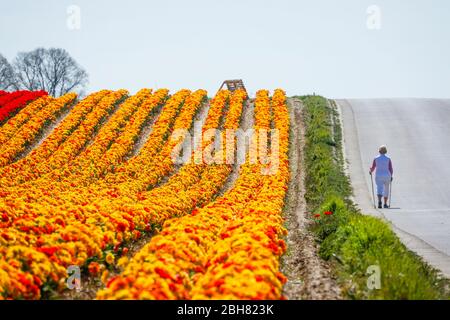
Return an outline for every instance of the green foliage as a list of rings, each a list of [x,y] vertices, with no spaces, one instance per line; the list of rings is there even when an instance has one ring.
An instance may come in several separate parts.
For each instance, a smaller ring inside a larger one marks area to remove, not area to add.
[[[344,225],[347,223],[349,216],[349,211],[346,205],[342,199],[336,196],[332,196],[320,207],[320,218],[316,218],[317,223],[314,228],[315,233],[317,234],[318,238],[322,240],[326,239],[335,233],[339,227],[339,226]],[[332,212],[333,214],[329,216],[325,215],[324,212]]]
[[[306,127],[305,163],[306,169],[306,198],[309,209],[321,216],[314,218],[316,222],[313,229],[321,243],[319,253],[325,260],[332,260],[344,293],[350,298],[365,299],[448,299],[448,280],[440,279],[436,272],[403,245],[387,223],[377,218],[363,215],[357,210],[350,199],[351,193],[350,181],[343,171],[342,135],[337,113],[323,96],[306,96],[301,98],[304,104],[304,119]],[[367,288],[367,268],[372,265],[379,265],[381,273],[381,288],[372,290]],[[324,214],[329,211],[333,214]]]
[[[306,181],[306,193],[305,197],[310,208],[314,210],[321,206],[328,198],[335,196],[343,198],[348,197],[351,193],[350,185],[347,177],[341,173],[341,166],[338,160],[340,157],[340,149],[335,147],[338,145],[332,134],[333,120],[326,98],[316,96],[310,96],[308,97],[302,97],[305,107],[303,114],[307,130],[306,133],[306,148],[305,161],[307,174]]]
[[[435,271],[430,268],[411,252],[407,250],[395,235],[387,224],[377,218],[355,214],[349,217],[347,224],[342,225],[322,242],[319,255],[328,260],[334,255],[342,262],[340,273],[343,278],[352,279],[357,288],[347,291],[348,295],[354,298],[385,299],[437,299],[446,297],[443,288],[444,282],[439,280]],[[381,288],[376,290],[368,290],[366,284],[368,275],[366,274],[367,268],[372,265],[379,265],[381,272]]]

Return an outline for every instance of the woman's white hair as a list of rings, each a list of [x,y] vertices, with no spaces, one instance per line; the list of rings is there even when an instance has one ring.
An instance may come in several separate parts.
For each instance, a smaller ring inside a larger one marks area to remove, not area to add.
[[[382,154],[386,154],[387,152],[387,147],[384,145],[383,145],[379,147],[379,153]]]

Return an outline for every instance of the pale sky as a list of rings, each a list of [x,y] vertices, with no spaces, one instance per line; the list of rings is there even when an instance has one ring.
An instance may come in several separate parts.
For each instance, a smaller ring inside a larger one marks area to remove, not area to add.
[[[0,0],[0,52],[11,61],[18,52],[32,50],[37,46],[65,48],[90,75],[88,92],[104,89],[126,88],[133,93],[144,87],[165,87],[175,90],[185,87],[190,89],[205,88],[212,96],[224,79],[242,78],[251,94],[262,88],[273,89],[281,86],[289,95],[315,93],[335,98],[412,97],[450,98],[450,0],[308,0],[254,0],[189,0],[129,1],[71,0]],[[368,8],[375,4],[381,13],[380,30],[368,29]],[[71,4],[80,8],[80,29],[72,30],[67,26],[68,19],[73,17],[66,11]]]

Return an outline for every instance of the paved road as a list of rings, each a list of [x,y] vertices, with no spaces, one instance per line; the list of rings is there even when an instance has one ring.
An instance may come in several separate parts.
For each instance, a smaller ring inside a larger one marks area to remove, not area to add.
[[[446,277],[450,277],[450,100],[426,99],[374,99],[372,100],[337,100],[342,117],[344,130],[345,152],[349,164],[348,169],[355,192],[355,200],[364,212],[383,217],[390,221],[402,240],[408,247],[422,256],[431,264],[440,269]],[[375,210],[373,206],[368,168],[377,152],[378,145],[386,144],[394,166],[394,178],[391,209]]]

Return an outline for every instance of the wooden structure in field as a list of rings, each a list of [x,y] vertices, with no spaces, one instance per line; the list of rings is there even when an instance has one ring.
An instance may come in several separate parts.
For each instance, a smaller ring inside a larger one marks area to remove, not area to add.
[[[228,87],[226,88],[232,92],[238,89],[242,89],[243,90],[247,93],[247,91],[242,80],[243,79],[238,79],[234,80],[226,80],[224,81],[219,89],[219,91],[223,89],[224,85]]]

